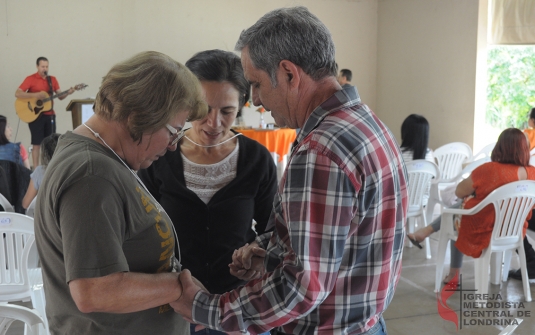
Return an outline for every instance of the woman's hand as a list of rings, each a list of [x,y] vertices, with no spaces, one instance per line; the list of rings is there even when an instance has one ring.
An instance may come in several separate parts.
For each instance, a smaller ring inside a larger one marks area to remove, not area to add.
[[[186,269],[180,273],[179,277],[179,281],[181,285],[182,292],[179,298],[175,301],[170,303],[170,305],[175,311],[177,313],[181,314],[185,320],[191,323],[194,323],[192,316],[192,311],[194,299],[197,292],[202,291],[208,292],[204,287],[196,278],[192,277],[190,271]]]
[[[256,242],[245,245],[239,249],[234,251],[232,258],[233,262],[229,266],[231,274],[240,279],[248,281],[254,279],[259,278],[265,273],[264,260],[266,253],[264,249],[260,248]]]
[[[464,198],[473,194],[475,190],[473,186],[473,181],[470,175],[469,177],[460,182],[457,187],[455,191],[455,195],[460,199]]]

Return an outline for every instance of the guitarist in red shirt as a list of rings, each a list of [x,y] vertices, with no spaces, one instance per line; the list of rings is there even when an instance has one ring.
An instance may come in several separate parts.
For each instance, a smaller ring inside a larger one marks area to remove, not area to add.
[[[60,93],[60,88],[57,79],[53,76],[48,76],[48,59],[44,57],[39,57],[36,62],[37,66],[37,72],[27,77],[16,91],[15,96],[20,99],[45,99],[55,93]],[[31,135],[32,153],[33,169],[39,165],[40,145],[43,139],[47,136],[56,132],[55,117],[54,109],[50,109],[39,114],[36,120],[29,123]],[[61,101],[76,90],[72,87],[62,95],[58,96]]]

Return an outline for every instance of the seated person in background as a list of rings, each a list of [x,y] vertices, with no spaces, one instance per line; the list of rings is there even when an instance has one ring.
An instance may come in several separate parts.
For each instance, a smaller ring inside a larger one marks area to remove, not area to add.
[[[232,263],[232,252],[257,238],[252,226],[253,219],[257,222],[255,229],[258,234],[264,234],[273,204],[277,181],[276,170],[272,157],[265,147],[254,141],[231,130],[237,115],[249,98],[250,86],[244,76],[240,58],[233,53],[220,50],[209,50],[196,54],[184,64],[200,79],[209,108],[208,115],[203,119],[191,122],[192,128],[185,131],[184,136],[178,143],[178,151],[168,151],[165,156],[154,162],[148,169],[139,171],[139,175],[151,193],[162,205],[175,226],[180,244],[183,266],[212,293],[221,294],[246,283],[230,274],[228,264]],[[216,330],[202,329],[201,334],[225,334]],[[196,334],[195,325],[191,324],[191,334]]]
[[[14,143],[10,142],[12,134],[12,130],[7,122],[7,118],[0,114],[0,160],[7,160],[15,162],[21,164],[30,170],[30,165],[27,152],[24,146],[20,142]]]
[[[26,210],[36,196],[40,185],[43,179],[45,172],[47,166],[53,154],[57,144],[60,134],[54,133],[44,138],[41,144],[40,156],[41,160],[41,165],[37,166],[34,170],[30,177],[31,177],[29,185],[25,195],[22,201],[22,205]]]
[[[523,241],[526,259],[528,274],[529,279],[535,279],[535,250],[528,240],[525,236]],[[530,151],[535,148],[535,108],[531,108],[528,119],[528,129],[523,130],[527,137],[529,141],[530,145]],[[522,280],[520,268],[516,270],[511,270],[509,273],[509,278],[517,279],[518,280]],[[528,229],[535,231],[535,213],[532,212],[532,216],[529,222]],[[535,160],[535,156],[531,156],[530,160],[530,164],[533,165],[533,161]]]
[[[530,110],[528,121],[528,129],[524,129],[524,132],[528,138],[529,142],[529,149],[530,151],[534,149],[535,147],[535,107]]]
[[[528,240],[526,235],[523,240],[525,254],[526,256],[526,265],[529,279],[535,279],[535,251],[533,247]],[[520,268],[516,270],[511,270],[509,273],[509,278],[517,279],[522,281],[521,270]],[[528,221],[528,229],[535,231],[535,214],[532,210],[531,218]]]
[[[459,183],[455,192],[458,198],[463,198],[463,209],[469,209],[475,207],[493,191],[503,185],[520,180],[535,180],[535,167],[529,165],[529,145],[525,135],[517,128],[508,128],[501,133],[491,155],[491,161],[476,168],[469,177]],[[458,239],[455,244],[451,243],[451,265],[449,273],[444,281],[449,282],[461,268],[463,254],[476,258],[480,257],[482,250],[488,247],[490,240],[495,217],[493,207],[489,205],[476,214],[461,217]],[[410,237],[418,242],[422,241],[432,233],[440,229],[440,221],[438,225],[432,224],[417,231]],[[527,221],[524,228],[524,235],[528,224]]]
[[[411,114],[403,121],[401,129],[401,136],[402,142],[400,146],[405,163],[418,159],[425,159],[432,162],[435,162],[432,150],[428,148],[429,134],[429,124],[425,117],[417,114]]]
[[[429,134],[429,124],[425,117],[417,114],[410,114],[403,122],[401,128],[401,136],[402,142],[400,146],[402,152],[402,156],[405,163],[408,163],[414,160],[420,159],[424,159],[429,161],[435,163],[432,150],[428,148]],[[412,243],[421,249],[422,247],[420,243],[416,242],[411,234],[406,235]],[[423,199],[424,205],[427,204],[429,197],[429,190],[431,185],[430,184]]]

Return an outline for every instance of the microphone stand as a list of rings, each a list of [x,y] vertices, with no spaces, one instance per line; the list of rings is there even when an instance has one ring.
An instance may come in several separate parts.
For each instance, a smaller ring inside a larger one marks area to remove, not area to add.
[[[51,78],[45,70],[45,72],[46,77],[50,88],[50,96],[52,96],[54,94]],[[55,118],[55,114],[51,116],[51,120],[52,132],[55,133],[56,131]],[[52,110],[54,105],[54,104],[53,100],[51,101],[52,105]]]

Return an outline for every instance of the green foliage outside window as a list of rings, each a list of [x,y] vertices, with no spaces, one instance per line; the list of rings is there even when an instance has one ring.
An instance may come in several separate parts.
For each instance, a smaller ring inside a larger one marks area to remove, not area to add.
[[[489,49],[488,56],[488,79],[487,98],[486,121],[494,127],[501,129],[509,127],[526,128],[527,119],[530,109],[535,106],[535,46],[498,46]]]

